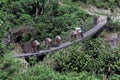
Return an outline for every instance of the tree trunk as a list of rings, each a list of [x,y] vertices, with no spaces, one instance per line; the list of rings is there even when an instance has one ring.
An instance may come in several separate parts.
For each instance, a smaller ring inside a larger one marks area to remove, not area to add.
[[[108,70],[106,74],[106,80],[110,80],[111,69],[112,68],[108,67]]]
[[[44,12],[44,2],[43,0],[42,5],[41,16]]]
[[[36,17],[38,17],[39,13],[38,2],[38,0],[36,0]]]
[[[36,17],[38,17],[39,11],[38,7],[36,7]]]

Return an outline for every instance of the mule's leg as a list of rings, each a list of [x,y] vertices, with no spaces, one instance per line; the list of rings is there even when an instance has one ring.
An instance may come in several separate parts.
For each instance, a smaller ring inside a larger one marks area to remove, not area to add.
[[[58,46],[60,46],[60,41],[58,41]]]
[[[34,47],[33,50],[34,54],[36,51],[36,47]]]
[[[81,38],[81,33],[78,33],[77,37],[78,35],[78,38]]]
[[[59,46],[59,42],[57,41],[56,43],[56,47],[58,47]]]
[[[31,48],[30,51],[32,53],[34,53],[34,48]]]
[[[73,41],[74,40],[74,36],[72,34],[71,36],[71,40],[69,41]]]
[[[39,51],[40,47],[40,45],[37,46],[37,51]]]
[[[47,49],[48,47],[48,50],[51,46],[49,42]]]
[[[48,44],[46,44],[46,50],[48,48]]]
[[[77,33],[74,38],[76,40],[78,35]]]

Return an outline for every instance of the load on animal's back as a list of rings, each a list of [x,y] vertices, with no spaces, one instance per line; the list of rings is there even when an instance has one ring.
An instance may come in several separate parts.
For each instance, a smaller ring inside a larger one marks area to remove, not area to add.
[[[73,32],[72,30],[71,37],[71,38],[75,38],[76,40],[78,32],[75,30]]]
[[[40,47],[40,42],[38,40],[34,40],[32,43],[32,47],[34,51],[34,52],[39,51]]]
[[[75,28],[75,30],[73,30],[71,34],[71,38],[75,39],[78,38],[83,38],[84,31],[85,31],[84,27],[77,27],[79,28]]]
[[[61,38],[58,34],[57,37],[56,35],[54,39],[49,38],[45,38],[45,44],[46,48],[48,48],[52,47],[53,43],[55,47],[56,46],[59,46],[60,44]]]
[[[51,47],[52,43],[52,39],[50,38],[45,38],[45,44],[46,48],[47,48]]]
[[[55,45],[58,46],[60,45],[61,37],[58,35],[57,35],[54,40],[55,40]]]

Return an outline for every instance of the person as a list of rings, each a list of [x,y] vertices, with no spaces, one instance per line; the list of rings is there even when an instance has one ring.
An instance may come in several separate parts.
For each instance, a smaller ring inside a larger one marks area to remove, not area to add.
[[[83,39],[85,31],[85,28],[82,24],[81,29],[81,36]]]
[[[94,18],[94,24],[97,25],[97,21],[98,17],[96,15]]]
[[[110,22],[111,21],[111,17],[109,16],[107,16],[107,21]]]

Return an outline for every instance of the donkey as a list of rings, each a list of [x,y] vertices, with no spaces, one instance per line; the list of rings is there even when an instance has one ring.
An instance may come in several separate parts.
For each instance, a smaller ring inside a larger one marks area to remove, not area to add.
[[[38,51],[40,47],[40,44],[38,40],[34,40],[31,45],[34,52]]]
[[[52,39],[50,38],[45,38],[45,44],[46,48],[50,48],[52,45]]]
[[[82,33],[81,28],[76,28],[73,32],[72,30],[71,37],[72,39],[76,39],[77,37],[81,37],[82,36],[81,33],[81,31]]]
[[[58,35],[57,35],[54,40],[55,41],[55,45],[58,46],[60,45],[61,37]]]

